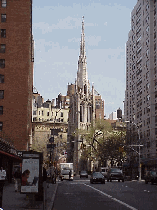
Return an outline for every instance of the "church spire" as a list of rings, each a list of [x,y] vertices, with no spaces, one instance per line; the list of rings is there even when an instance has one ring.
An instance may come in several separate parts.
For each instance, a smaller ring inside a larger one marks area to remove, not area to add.
[[[80,55],[82,58],[85,57],[85,40],[84,27],[84,15],[82,18],[82,29],[81,38],[80,51]]]
[[[82,22],[82,30],[81,34],[80,49],[80,54],[78,62],[78,66],[77,79],[77,83],[78,87],[84,89],[85,86],[88,90],[89,85],[88,84],[87,66],[86,60],[85,49],[85,41],[84,26],[84,17],[83,15]]]

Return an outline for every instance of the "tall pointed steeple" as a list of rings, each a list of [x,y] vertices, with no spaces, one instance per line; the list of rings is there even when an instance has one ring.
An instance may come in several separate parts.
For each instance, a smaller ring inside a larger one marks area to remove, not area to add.
[[[85,57],[85,40],[84,27],[84,17],[83,15],[82,22],[82,31],[81,38],[80,51],[80,55],[82,58]]]
[[[86,58],[85,45],[85,40],[84,25],[84,17],[83,15],[82,22],[82,31],[81,35],[80,50],[80,54],[78,62],[78,66],[77,79],[77,84],[79,87],[80,88],[84,89],[85,84],[87,89],[88,85],[88,81],[87,68]]]

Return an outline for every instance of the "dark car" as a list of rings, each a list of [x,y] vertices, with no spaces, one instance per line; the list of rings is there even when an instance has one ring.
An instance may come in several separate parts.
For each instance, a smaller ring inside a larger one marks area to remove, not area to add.
[[[157,170],[153,170],[151,171],[147,171],[146,175],[145,176],[145,184],[148,184],[148,182],[151,182],[151,184],[157,183]]]
[[[80,178],[84,177],[88,178],[88,174],[87,171],[81,171],[80,174]]]
[[[99,183],[99,182],[103,184],[105,184],[105,177],[99,172],[93,172],[91,176],[90,181],[91,184],[95,183]]]
[[[122,170],[121,170],[118,168],[110,168],[107,173],[107,180],[109,183],[109,179],[111,183],[113,179],[114,180],[118,180],[120,182],[121,179],[123,183],[124,182],[124,178]]]

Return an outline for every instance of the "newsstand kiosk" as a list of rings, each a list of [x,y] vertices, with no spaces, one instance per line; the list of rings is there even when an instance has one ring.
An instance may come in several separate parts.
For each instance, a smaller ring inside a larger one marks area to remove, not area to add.
[[[30,194],[32,194],[33,199],[39,200],[43,200],[43,195],[42,176],[42,171],[43,157],[43,153],[30,150],[31,151],[23,151],[22,154],[22,168],[21,187],[21,193],[29,195]]]

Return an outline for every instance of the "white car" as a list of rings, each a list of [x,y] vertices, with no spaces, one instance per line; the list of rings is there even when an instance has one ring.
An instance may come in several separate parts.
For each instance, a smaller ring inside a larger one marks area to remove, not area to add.
[[[105,178],[107,178],[107,174],[108,168],[106,167],[102,167],[100,170],[100,171]]]

